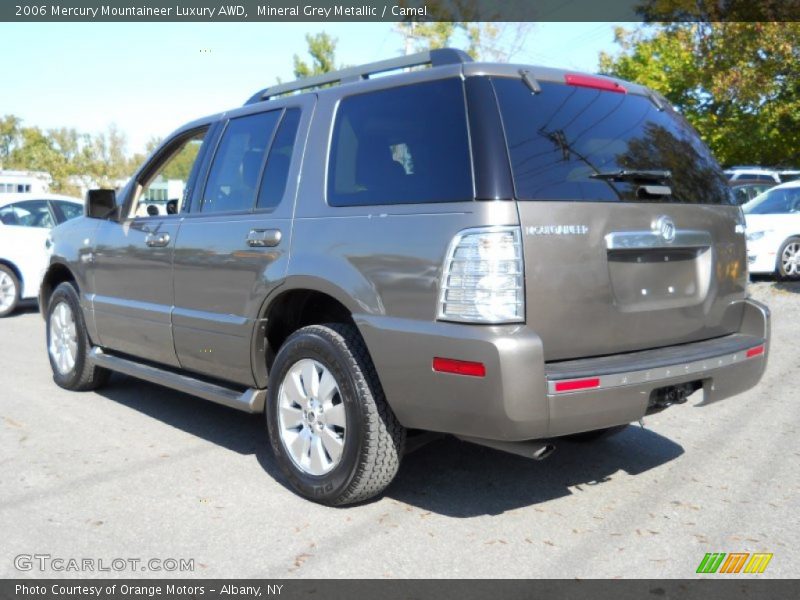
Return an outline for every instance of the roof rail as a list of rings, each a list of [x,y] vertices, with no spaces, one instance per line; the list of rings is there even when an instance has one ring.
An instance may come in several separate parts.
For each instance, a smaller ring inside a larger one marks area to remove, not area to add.
[[[246,105],[264,101],[277,96],[324,85],[339,83],[347,83],[367,79],[372,75],[394,70],[429,64],[434,67],[439,66],[472,62],[472,58],[462,50],[450,48],[442,48],[375,62],[330,72],[268,87],[258,92],[247,101]]]

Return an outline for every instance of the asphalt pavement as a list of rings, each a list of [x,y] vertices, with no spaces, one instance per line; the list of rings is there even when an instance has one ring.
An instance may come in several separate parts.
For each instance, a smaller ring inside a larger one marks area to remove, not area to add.
[[[326,508],[301,499],[290,490],[271,456],[262,419],[119,375],[97,393],[69,393],[53,384],[44,345],[44,322],[33,308],[0,322],[0,577],[364,577],[578,577],[692,578],[706,552],[762,552],[774,554],[762,577],[795,577],[800,554],[800,285],[761,280],[751,286],[752,293],[773,310],[773,339],[768,370],[759,386],[744,394],[703,408],[687,403],[646,419],[644,428],[633,426],[614,438],[588,444],[562,442],[550,458],[536,462],[445,437],[406,456],[397,479],[379,500],[351,508]],[[141,570],[180,566],[180,560],[193,561],[193,571]],[[81,564],[91,560],[94,571],[58,570]]]

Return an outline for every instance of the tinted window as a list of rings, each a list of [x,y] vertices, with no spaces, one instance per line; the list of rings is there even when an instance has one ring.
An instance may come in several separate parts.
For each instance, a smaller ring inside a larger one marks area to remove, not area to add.
[[[328,203],[333,206],[442,202],[468,200],[473,198],[470,159],[462,83],[457,79],[448,79],[351,96],[342,100],[336,118],[329,163],[328,184]]]
[[[730,201],[726,178],[708,149],[685,119],[669,108],[661,111],[646,97],[544,82],[540,93],[535,94],[519,79],[499,78],[494,80],[508,144],[516,192],[520,199],[608,201],[639,201],[641,184],[593,178],[592,175],[628,170],[671,170],[671,196],[658,196],[653,200],[722,204]]]
[[[55,206],[59,223],[61,223],[82,216],[84,211],[82,205],[70,202],[57,200],[52,202]]]
[[[203,196],[202,212],[221,212],[251,210],[255,204],[256,193],[265,155],[275,127],[282,111],[273,111],[231,119],[222,137],[213,162]]]
[[[283,117],[270,150],[262,181],[257,204],[258,209],[269,209],[277,207],[283,197],[286,187],[290,163],[294,148],[295,140],[300,118],[300,109],[288,109]]]
[[[746,214],[776,214],[795,213],[800,212],[800,187],[796,188],[773,189],[758,196],[742,208]]]
[[[47,201],[43,200],[32,200],[11,204],[0,208],[0,222],[6,225],[41,228],[52,228],[54,225],[53,219]]]

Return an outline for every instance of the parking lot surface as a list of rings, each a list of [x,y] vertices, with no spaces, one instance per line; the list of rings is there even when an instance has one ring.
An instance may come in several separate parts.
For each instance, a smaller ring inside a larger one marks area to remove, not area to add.
[[[561,442],[553,456],[540,463],[446,438],[406,455],[398,477],[381,499],[359,506],[329,509],[303,500],[289,490],[271,455],[262,419],[119,375],[99,393],[69,393],[53,384],[44,346],[44,322],[33,308],[0,322],[0,577],[116,576],[275,577],[692,577],[707,552],[766,552],[774,555],[762,577],[796,577],[800,546],[800,285],[761,280],[750,291],[773,310],[773,338],[768,370],[759,386],[740,396],[705,407],[693,407],[693,401],[647,418],[644,429],[634,425],[614,438],[588,444]],[[17,571],[13,560],[20,554],[47,554],[54,558],[102,561],[107,568],[114,559],[194,559],[194,572],[124,570],[104,572]]]

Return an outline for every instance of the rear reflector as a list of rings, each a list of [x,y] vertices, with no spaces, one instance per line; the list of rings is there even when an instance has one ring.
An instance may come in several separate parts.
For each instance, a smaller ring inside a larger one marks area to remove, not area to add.
[[[555,384],[555,393],[574,391],[586,389],[596,388],[600,386],[600,377],[591,378],[557,382]]]
[[[746,351],[746,358],[752,358],[764,354],[765,350],[765,345],[759,345],[761,346],[754,347]]]
[[[478,377],[483,377],[487,374],[484,364],[477,362],[464,361],[445,358],[435,357],[433,360],[433,371]]]
[[[566,84],[579,87],[583,87],[626,94],[627,92],[625,87],[611,80],[590,76],[574,74],[566,74],[564,77]]]

